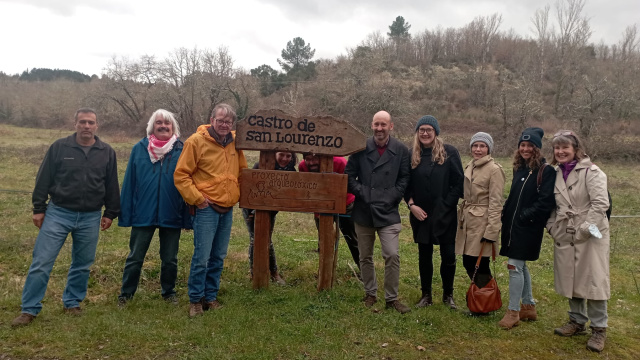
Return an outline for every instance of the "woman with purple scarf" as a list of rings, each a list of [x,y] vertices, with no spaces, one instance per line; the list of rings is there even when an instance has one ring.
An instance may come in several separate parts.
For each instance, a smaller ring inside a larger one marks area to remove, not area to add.
[[[592,334],[587,343],[587,349],[597,352],[602,351],[605,346],[607,322],[607,301],[610,297],[609,260],[609,223],[606,215],[609,205],[606,175],[598,166],[594,165],[586,154],[580,139],[573,131],[562,130],[555,134],[552,142],[554,153],[553,165],[558,165],[554,191],[557,207],[546,226],[554,241],[554,269],[555,291],[569,299],[569,321],[565,325],[554,330],[555,334],[567,337],[584,333],[586,324],[589,320]]]

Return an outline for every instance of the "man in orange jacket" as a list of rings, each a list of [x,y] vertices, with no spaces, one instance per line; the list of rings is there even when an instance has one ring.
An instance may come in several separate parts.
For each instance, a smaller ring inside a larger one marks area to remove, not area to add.
[[[174,184],[187,203],[196,207],[193,221],[194,237],[194,249],[188,282],[188,293],[190,300],[189,317],[203,315],[203,311],[221,307],[217,297],[224,260],[226,256],[231,231],[233,207],[239,200],[239,178],[242,169],[248,167],[243,151],[235,149],[235,133],[231,129],[236,118],[236,114],[233,108],[226,104],[219,104],[213,109],[209,125],[203,125],[198,128],[197,132],[186,140],[174,174]]]

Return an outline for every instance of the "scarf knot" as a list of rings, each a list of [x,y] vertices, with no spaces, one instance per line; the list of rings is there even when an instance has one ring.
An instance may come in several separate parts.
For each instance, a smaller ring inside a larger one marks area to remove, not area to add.
[[[151,162],[155,163],[162,160],[167,153],[171,150],[177,139],[177,135],[173,135],[170,139],[166,140],[160,140],[156,138],[153,134],[148,136],[149,143],[148,150]]]

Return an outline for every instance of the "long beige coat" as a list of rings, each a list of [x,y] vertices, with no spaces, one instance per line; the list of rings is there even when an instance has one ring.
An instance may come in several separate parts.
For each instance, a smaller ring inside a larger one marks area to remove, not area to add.
[[[554,267],[555,289],[558,294],[565,296],[596,300],[606,300],[610,298],[609,260],[610,242],[609,223],[605,213],[609,206],[606,175],[587,157],[581,160],[569,174],[566,183],[563,178],[562,170],[558,167],[554,191],[557,207],[550,217],[547,228],[554,241]],[[592,236],[588,231],[589,224],[595,224],[603,235],[601,239]]]
[[[481,238],[497,241],[501,227],[501,214],[503,202],[503,193],[505,181],[505,175],[501,166],[495,162],[491,156],[488,155],[480,159],[470,161],[467,165],[464,172],[464,199],[459,209],[459,221],[456,239],[456,254],[463,255],[479,256],[482,247]],[[492,249],[485,246],[483,250],[483,256],[491,256]],[[494,241],[493,246],[498,246]]]

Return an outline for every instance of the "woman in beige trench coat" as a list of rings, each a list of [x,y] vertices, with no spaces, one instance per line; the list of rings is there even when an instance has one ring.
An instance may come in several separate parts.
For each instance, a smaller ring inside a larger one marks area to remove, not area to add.
[[[585,153],[579,137],[571,131],[563,130],[554,135],[552,143],[554,150],[553,165],[558,164],[557,174],[554,192],[557,206],[546,227],[554,240],[554,267],[555,289],[557,293],[569,298],[569,322],[563,326],[554,330],[557,335],[568,336],[584,333],[587,321],[591,320],[592,335],[587,344],[588,349],[599,352],[604,348],[608,316],[607,311],[607,301],[610,297],[609,264],[609,224],[606,214],[609,204],[607,189],[607,177],[598,166],[594,165]]]
[[[484,287],[492,278],[489,266],[489,258],[495,249],[501,226],[501,216],[505,175],[501,166],[490,155],[494,145],[493,140],[489,134],[482,132],[478,132],[471,139],[470,143],[472,159],[466,166],[464,172],[464,200],[460,206],[458,219],[459,223],[456,239],[456,255],[463,255],[463,264],[470,279],[473,277],[477,260],[482,250],[482,257],[479,268],[475,277],[475,283],[480,288]]]

